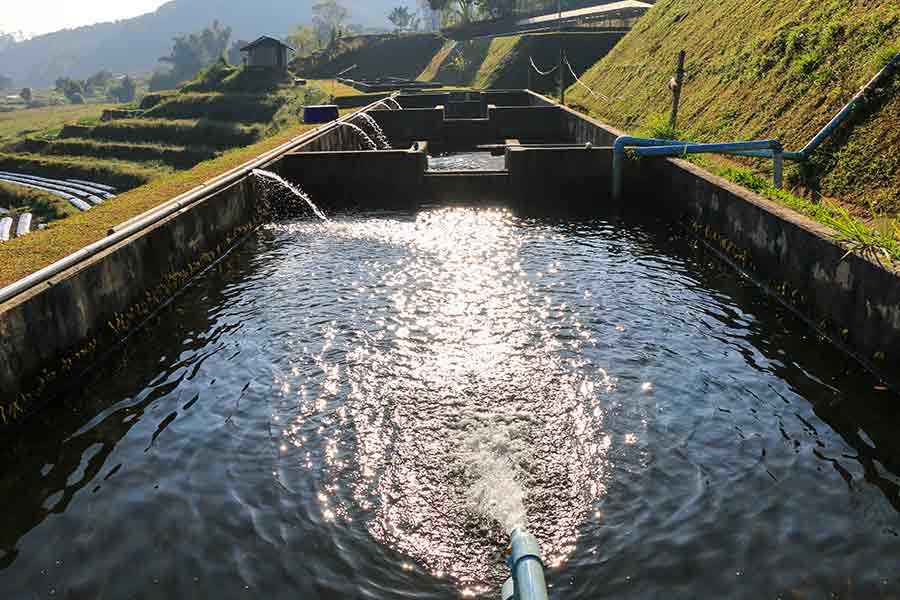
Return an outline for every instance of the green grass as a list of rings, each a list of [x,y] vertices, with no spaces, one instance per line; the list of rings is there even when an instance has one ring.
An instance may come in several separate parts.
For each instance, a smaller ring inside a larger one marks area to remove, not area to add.
[[[53,223],[38,235],[25,236],[0,245],[0,264],[5,265],[0,271],[0,287],[5,286],[78,250],[83,247],[104,237],[110,228],[121,223],[198,186],[212,178],[237,167],[307,131],[314,129],[316,125],[299,125],[247,147],[231,150],[212,160],[203,162],[191,169],[156,179],[150,183],[119,196],[114,200],[93,208],[85,213],[79,213]],[[0,154],[0,167],[4,159]]]
[[[67,138],[42,143],[39,152],[44,155],[65,156],[76,156],[144,163],[161,163],[176,168],[184,169],[215,156],[216,150],[202,146],[174,146],[146,143],[106,142],[93,139]]]
[[[614,99],[600,102],[576,85],[568,89],[568,98],[600,119],[630,132],[642,128],[649,115],[668,114],[672,96],[667,84],[672,75],[679,50],[687,51],[686,77],[679,122],[684,135],[700,141],[719,141],[779,138],[790,151],[802,147],[900,47],[900,11],[895,0],[799,0],[792,2],[747,2],[743,0],[660,0],[619,44],[582,78],[592,89]],[[802,169],[792,170],[790,183],[885,214],[900,213],[900,153],[892,150],[900,145],[900,84],[890,83]]]
[[[78,131],[76,137],[89,137],[99,140],[126,142],[138,142],[177,145],[200,145],[209,147],[224,148],[253,144],[259,137],[263,128],[256,126],[247,126],[234,123],[199,119],[172,120],[168,119],[146,119],[140,118],[111,121],[92,128],[90,132]]]
[[[428,64],[429,60],[442,47],[442,39],[437,35],[429,33],[420,34],[382,34],[346,37],[338,40],[332,47],[295,61],[293,66],[301,76],[316,78],[329,78],[349,67],[356,65],[354,69],[348,73],[347,77],[358,79],[370,79],[378,77],[392,76],[410,79],[417,77]]]
[[[492,88],[524,88],[529,86],[536,91],[551,91],[557,88],[557,73],[545,76],[534,73],[529,81],[530,61],[532,57],[540,69],[549,70],[558,65],[561,46],[576,72],[582,72],[610,51],[621,35],[607,32],[566,32],[562,33],[530,34],[478,39],[464,42],[447,41],[418,77],[423,80],[483,89]],[[566,69],[566,76],[570,82],[571,76]]]
[[[260,94],[212,92],[214,93],[184,93],[166,99],[147,111],[142,117],[149,118],[180,119],[206,119],[239,123],[268,123],[283,105],[289,102],[292,95],[288,93]]]
[[[84,105],[69,105],[30,109],[18,109],[14,111],[0,113],[0,146],[16,140],[26,135],[55,130],[59,130],[67,123],[87,118],[99,118],[104,109],[112,108],[117,105],[105,104],[88,104]]]
[[[732,182],[742,186],[760,195],[806,216],[832,229],[834,239],[846,244],[850,250],[867,256],[884,264],[900,265],[900,221],[894,220],[889,228],[877,228],[871,226],[841,206],[823,199],[817,202],[798,196],[790,192],[774,188],[769,180],[747,169],[729,166],[723,167],[713,161],[699,157],[692,157],[693,162]]]

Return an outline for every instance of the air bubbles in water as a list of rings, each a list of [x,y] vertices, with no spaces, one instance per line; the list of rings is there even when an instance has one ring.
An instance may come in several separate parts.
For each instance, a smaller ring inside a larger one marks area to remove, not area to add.
[[[324,221],[329,222],[328,218],[320,208],[298,187],[272,172],[260,169],[254,169],[252,174],[267,185],[262,198],[262,204],[267,215],[274,219],[284,219],[299,216],[306,213],[307,209],[311,209],[315,215]]]
[[[517,442],[512,431],[498,425],[485,427],[471,432],[463,440],[460,457],[469,475],[473,480],[468,492],[468,496],[474,511],[483,516],[499,523],[507,533],[526,527],[525,492],[521,483],[524,474],[521,465],[526,451],[521,442]]]

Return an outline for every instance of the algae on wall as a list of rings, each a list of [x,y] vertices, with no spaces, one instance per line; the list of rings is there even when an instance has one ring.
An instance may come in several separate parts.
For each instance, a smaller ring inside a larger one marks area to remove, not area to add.
[[[667,114],[672,99],[668,86],[679,50],[687,51],[687,72],[679,120],[682,131],[689,137],[707,141],[779,137],[788,149],[799,149],[878,71],[888,56],[900,49],[900,4],[895,0],[797,0],[791,3],[773,0],[660,0],[608,56],[590,69],[583,79],[594,90],[614,100],[601,102],[579,87],[569,89],[569,100],[612,124],[635,132],[652,117]],[[900,211],[900,153],[886,151],[890,143],[897,147],[900,124],[900,88],[895,82],[813,159],[803,173],[795,172],[796,179],[828,195],[840,196],[864,204],[875,201],[881,210]]]

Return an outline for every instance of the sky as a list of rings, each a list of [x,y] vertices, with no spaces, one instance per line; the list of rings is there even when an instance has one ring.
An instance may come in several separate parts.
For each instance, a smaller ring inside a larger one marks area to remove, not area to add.
[[[127,18],[154,11],[167,0],[2,0],[4,5],[0,12],[0,31],[9,32],[21,31],[29,36],[101,22]]]

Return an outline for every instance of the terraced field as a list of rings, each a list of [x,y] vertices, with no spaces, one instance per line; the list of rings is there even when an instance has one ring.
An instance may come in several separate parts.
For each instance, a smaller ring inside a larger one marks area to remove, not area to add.
[[[84,196],[84,185],[107,186],[118,194],[215,158],[233,148],[250,146],[267,136],[299,124],[302,105],[320,102],[324,96],[323,86],[316,82],[306,87],[295,87],[290,79],[266,80],[232,67],[216,66],[177,91],[150,94],[137,106],[109,106],[91,111],[70,111],[79,119],[63,124],[58,119],[30,119],[27,127],[9,131],[10,135],[0,141],[0,170],[6,191],[0,194],[0,207],[10,214],[13,207],[29,205],[35,192],[45,192],[44,203],[57,208],[33,212],[35,226],[66,216],[73,210],[89,210],[97,204]]]

